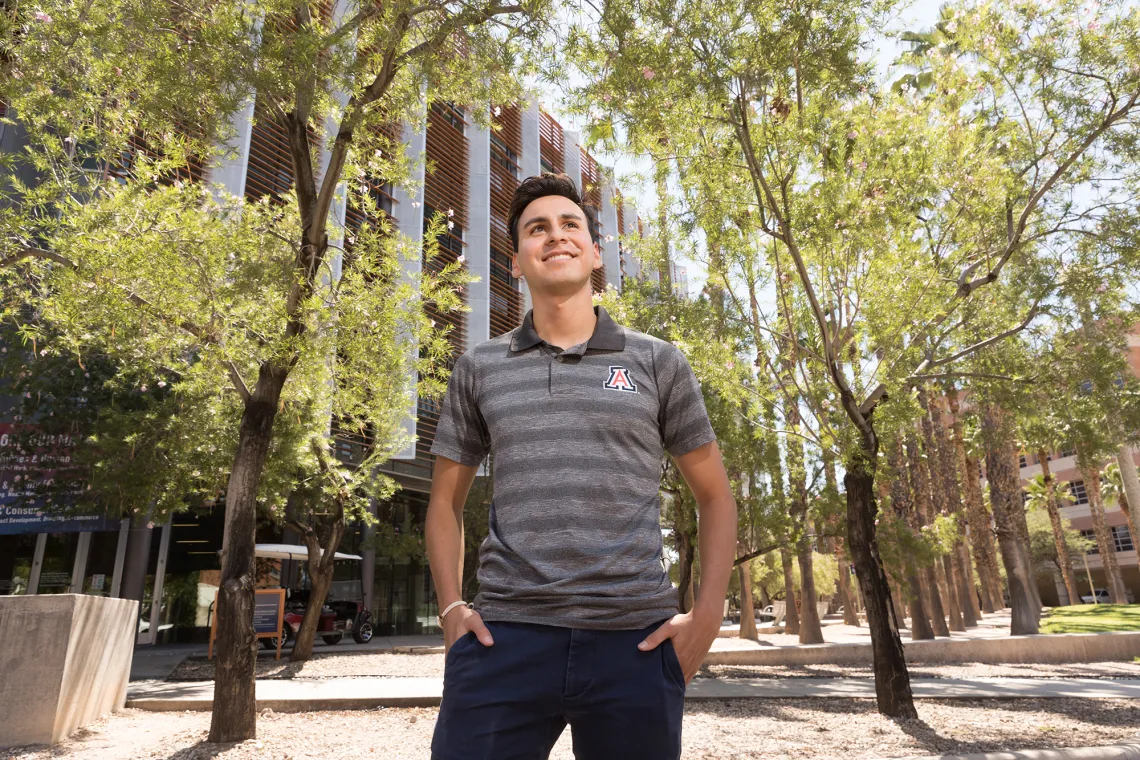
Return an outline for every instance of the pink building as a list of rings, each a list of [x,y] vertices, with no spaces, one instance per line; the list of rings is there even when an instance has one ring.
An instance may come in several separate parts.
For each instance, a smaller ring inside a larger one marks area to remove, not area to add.
[[[1061,450],[1049,454],[1050,472],[1058,482],[1067,483],[1074,498],[1070,504],[1062,509],[1062,516],[1070,521],[1073,527],[1094,542],[1093,523],[1084,478],[1077,465],[1074,450]],[[1140,566],[1138,566],[1137,539],[1130,535],[1125,515],[1117,502],[1105,505],[1106,524],[1110,532],[1125,587],[1140,599]],[[1108,588],[1103,561],[1099,552],[1095,547],[1084,557],[1072,556],[1077,588],[1082,596],[1089,594],[1088,574],[1091,574],[1096,588]],[[1051,584],[1042,572],[1039,582],[1042,598],[1046,605],[1067,604],[1067,595],[1059,574]],[[1140,325],[1129,334],[1127,341],[1127,358],[1134,375],[1140,377]],[[1036,452],[1026,452],[1021,458],[1021,476],[1023,485],[1043,471]],[[1133,458],[1140,466],[1140,452],[1133,450]],[[1090,573],[1086,573],[1085,559]]]

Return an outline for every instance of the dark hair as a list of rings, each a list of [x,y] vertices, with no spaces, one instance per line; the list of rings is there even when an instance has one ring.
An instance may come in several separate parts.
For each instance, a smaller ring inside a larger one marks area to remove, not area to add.
[[[579,206],[585,215],[592,242],[600,244],[600,233],[597,208],[583,203],[577,189],[569,176],[563,173],[555,174],[545,172],[538,176],[531,176],[524,180],[515,191],[510,208],[508,223],[514,253],[518,253],[519,241],[518,224],[522,213],[529,204],[538,199],[549,196],[559,196],[567,198]]]

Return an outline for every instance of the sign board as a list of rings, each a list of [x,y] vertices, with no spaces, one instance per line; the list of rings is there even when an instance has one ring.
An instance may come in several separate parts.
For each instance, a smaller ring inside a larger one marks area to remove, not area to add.
[[[93,574],[91,577],[91,590],[100,591],[104,589],[105,581],[105,574]]]
[[[48,505],[40,494],[57,474],[72,467],[72,452],[75,442],[73,436],[40,434],[34,425],[3,421],[0,425],[0,535],[11,534],[104,531],[118,530],[120,518],[97,514],[77,514],[68,509],[70,504]],[[68,503],[80,487],[79,480],[67,490],[57,490],[54,495]],[[69,477],[74,478],[74,473],[69,471]]]
[[[276,659],[280,659],[283,640],[281,634],[284,622],[285,601],[286,589],[255,589],[255,597],[253,615],[253,621],[256,638],[277,638]],[[208,659],[212,659],[213,647],[216,635],[218,594],[216,592],[214,604],[215,613],[211,619],[211,628],[208,649]]]

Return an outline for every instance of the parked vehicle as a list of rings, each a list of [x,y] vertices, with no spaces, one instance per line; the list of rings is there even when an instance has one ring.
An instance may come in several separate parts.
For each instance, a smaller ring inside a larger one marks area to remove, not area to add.
[[[367,643],[373,637],[374,629],[372,614],[365,606],[363,584],[359,568],[361,556],[337,552],[334,558],[337,562],[353,563],[356,568],[354,580],[332,582],[321,611],[316,634],[328,645],[337,645],[347,633],[351,634],[355,643]],[[283,646],[290,645],[299,631],[308,605],[311,585],[307,572],[302,572],[299,588],[286,590],[287,594],[282,630]],[[308,554],[305,546],[280,544],[257,544],[254,556],[287,559],[308,560]],[[261,640],[266,648],[277,649],[277,638],[266,638]]]
[[[1112,604],[1112,596],[1109,590],[1104,588],[1095,589],[1095,600],[1093,594],[1089,594],[1081,596],[1081,602],[1085,604],[1094,604],[1092,603],[1108,604]],[[1126,601],[1130,604],[1135,604],[1135,598],[1134,593],[1130,590],[1126,590]]]

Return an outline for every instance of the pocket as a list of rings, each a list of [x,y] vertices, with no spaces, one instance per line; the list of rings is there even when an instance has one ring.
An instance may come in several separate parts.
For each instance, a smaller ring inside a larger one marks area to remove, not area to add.
[[[475,633],[470,631],[469,631],[455,641],[445,656],[445,664],[453,659],[456,651],[473,641],[475,641]]]
[[[685,676],[674,648],[671,639],[667,639],[661,644],[664,649],[663,653],[666,669],[675,682],[683,691],[686,690],[686,681]]]

